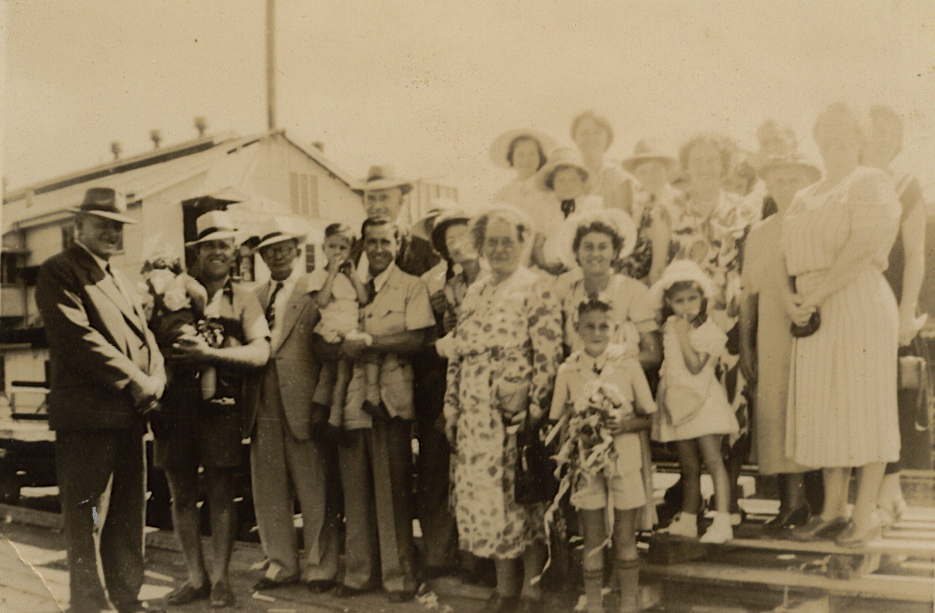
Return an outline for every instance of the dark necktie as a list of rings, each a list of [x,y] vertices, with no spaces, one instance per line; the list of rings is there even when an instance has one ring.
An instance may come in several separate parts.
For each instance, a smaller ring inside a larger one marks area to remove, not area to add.
[[[561,209],[565,217],[566,218],[575,211],[575,199],[569,199],[561,201]]]
[[[104,269],[106,273],[111,279],[114,284],[117,288],[120,293],[127,302],[132,308],[133,302],[130,296],[127,291],[123,286],[119,279],[115,276],[108,262]]]
[[[369,300],[372,301],[375,296],[376,292],[375,285],[375,279],[371,278],[366,284],[366,288]]]
[[[267,321],[270,327],[273,327],[275,319],[275,301],[279,292],[283,287],[283,282],[278,281],[270,296],[268,304],[264,312]]]

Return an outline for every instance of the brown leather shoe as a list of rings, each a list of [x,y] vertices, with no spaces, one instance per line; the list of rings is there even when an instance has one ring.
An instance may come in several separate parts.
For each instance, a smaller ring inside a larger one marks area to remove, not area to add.
[[[294,585],[300,581],[298,576],[288,578],[281,580],[275,580],[264,576],[261,577],[253,584],[252,589],[254,592],[259,591],[268,590],[290,585]]]
[[[208,599],[211,593],[211,588],[207,581],[198,587],[194,587],[190,582],[187,581],[168,594],[165,599],[166,603],[173,606],[181,606],[195,601]]]
[[[329,592],[335,588],[337,584],[334,580],[309,580],[306,584],[310,592],[316,594],[323,594]]]

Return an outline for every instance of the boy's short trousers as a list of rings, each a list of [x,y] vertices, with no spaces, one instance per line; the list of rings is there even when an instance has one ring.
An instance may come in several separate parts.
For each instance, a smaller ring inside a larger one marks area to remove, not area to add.
[[[592,479],[583,478],[571,496],[570,501],[575,508],[586,510],[595,510],[607,508],[609,496],[615,509],[626,510],[643,507],[646,503],[646,499],[642,474],[639,470],[620,475],[616,473],[609,477],[605,477],[603,473]]]

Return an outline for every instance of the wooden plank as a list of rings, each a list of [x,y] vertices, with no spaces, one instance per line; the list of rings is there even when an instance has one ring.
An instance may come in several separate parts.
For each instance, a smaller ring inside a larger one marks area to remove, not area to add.
[[[648,564],[641,566],[641,572],[646,576],[664,578],[668,581],[679,579],[706,582],[711,581],[729,585],[743,585],[756,584],[770,586],[778,589],[786,586],[802,590],[822,590],[829,594],[917,602],[933,602],[933,582],[931,578],[881,575],[869,575],[849,580],[831,579],[822,575],[809,574],[792,570],[779,570],[757,569],[712,563],[695,562],[664,566]]]
[[[695,538],[668,535],[656,533],[650,537],[649,542],[648,561],[654,564],[675,564],[703,558],[710,552],[707,545],[701,543]]]
[[[903,555],[916,559],[935,560],[935,542],[928,540],[912,540],[885,538],[881,538],[862,548],[843,548],[830,541],[801,542],[786,540],[752,539],[734,539],[722,545],[706,545],[712,548],[735,547],[821,554],[863,555],[868,554]]]
[[[0,517],[4,517],[9,521],[13,521],[28,525],[59,530],[64,528],[63,518],[61,514],[4,504],[0,504]]]

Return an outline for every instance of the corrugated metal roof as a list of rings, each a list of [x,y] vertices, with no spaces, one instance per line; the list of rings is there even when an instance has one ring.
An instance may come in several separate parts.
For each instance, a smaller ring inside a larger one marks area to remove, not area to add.
[[[267,138],[280,137],[310,158],[350,188],[357,182],[316,150],[306,149],[286,137],[283,130],[244,137],[236,137],[230,134],[190,142],[168,149],[154,151],[147,154],[114,162],[31,185],[11,193],[4,198],[3,217],[3,231],[7,232],[14,224],[46,217],[53,217],[80,203],[87,188],[96,184],[110,186],[124,194],[128,204],[200,175],[206,175],[201,194],[191,194],[192,198],[202,195],[213,195],[221,199],[238,200],[254,196],[246,191],[240,192],[238,188],[256,156],[251,146]]]

